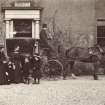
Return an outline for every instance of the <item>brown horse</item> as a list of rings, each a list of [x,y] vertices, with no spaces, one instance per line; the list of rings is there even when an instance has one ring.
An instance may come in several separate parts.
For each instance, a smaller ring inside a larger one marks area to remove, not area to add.
[[[95,45],[94,47],[85,48],[77,47],[73,47],[69,49],[67,49],[65,54],[67,59],[68,59],[68,62],[66,67],[68,70],[67,71],[71,70],[71,74],[75,74],[75,70],[74,72],[73,68],[76,60],[77,61],[89,63],[92,63],[94,67],[94,69],[92,73],[92,74],[94,78],[94,80],[97,80],[98,78],[97,72],[98,68],[102,63],[105,64],[105,60],[104,59],[105,57],[103,53],[104,53],[104,51],[99,45]],[[65,73],[64,76],[65,79],[67,73]]]

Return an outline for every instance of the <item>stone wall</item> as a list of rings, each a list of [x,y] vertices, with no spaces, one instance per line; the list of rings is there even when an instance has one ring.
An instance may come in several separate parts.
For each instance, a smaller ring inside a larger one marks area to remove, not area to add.
[[[60,41],[65,47],[76,46],[86,47],[93,46],[95,42],[95,9],[95,1],[93,0],[56,0],[58,1],[54,0],[53,1],[49,0],[42,0],[41,5],[44,8],[42,16],[42,22],[47,22],[50,26],[52,25],[56,26],[55,27],[54,33],[56,30],[57,35],[59,34]]]
[[[31,0],[34,4],[34,6],[39,6],[43,8],[43,10],[41,16],[41,24],[46,23],[48,24],[49,30],[53,36],[54,39],[48,43],[50,43],[57,51],[58,46],[60,45],[62,50],[72,47],[78,46],[81,47],[89,47],[93,46],[96,42],[96,19],[99,18],[104,18],[105,16],[105,9],[104,3],[105,5],[105,0]],[[3,22],[3,14],[1,11],[0,16],[0,33],[2,41],[3,41],[3,36],[2,38],[3,33],[5,36],[5,30]],[[18,1],[16,0],[0,0],[0,7],[5,6],[10,6],[10,4],[14,1]],[[90,72],[92,68],[88,68],[91,67],[89,63],[81,63],[79,62],[80,69],[86,70],[90,70]],[[77,65],[76,67],[79,69],[79,68]],[[84,68],[81,69],[81,66],[82,67]],[[25,0],[27,1],[29,0]]]
[[[50,32],[53,34],[56,41],[55,40],[54,43],[61,44],[66,48],[73,46],[77,46],[86,47],[93,46],[95,42],[95,6],[95,0],[30,0],[35,3],[34,4],[35,6],[39,6],[43,7],[42,16],[41,20],[42,19],[41,23],[47,23],[49,27]],[[0,0],[1,3],[0,4],[2,6],[10,6],[10,4],[14,1],[18,1],[16,0]],[[2,28],[2,14],[0,14],[0,30],[4,30]],[[29,0],[25,0],[27,1]]]
[[[105,19],[105,0],[96,0],[96,7],[95,5],[96,11],[96,19]]]

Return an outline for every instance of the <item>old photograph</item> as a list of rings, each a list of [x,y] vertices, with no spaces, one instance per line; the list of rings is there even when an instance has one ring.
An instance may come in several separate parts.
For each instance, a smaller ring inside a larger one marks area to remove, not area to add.
[[[0,0],[0,105],[105,105],[105,0]]]

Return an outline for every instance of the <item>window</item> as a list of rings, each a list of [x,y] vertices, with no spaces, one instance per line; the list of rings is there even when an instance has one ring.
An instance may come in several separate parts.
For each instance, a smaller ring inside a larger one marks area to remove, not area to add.
[[[101,20],[98,20],[97,33],[97,43],[101,45],[101,46],[105,46],[105,21]]]
[[[17,33],[13,36],[16,37],[32,37],[32,20],[24,19],[18,19],[13,21],[15,22],[13,23],[14,25],[14,31]]]

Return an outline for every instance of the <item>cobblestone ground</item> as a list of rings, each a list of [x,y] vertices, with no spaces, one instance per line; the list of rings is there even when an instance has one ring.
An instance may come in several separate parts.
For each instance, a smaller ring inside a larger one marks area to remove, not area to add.
[[[85,80],[84,77],[77,77],[79,78],[75,80],[71,79],[63,80],[51,81],[43,80],[42,79],[41,84],[37,85],[29,84],[30,85],[24,84],[13,84],[6,86],[8,85],[2,86],[0,86],[0,105],[105,105],[105,79],[101,78],[100,80],[96,81],[97,80],[92,80],[92,77],[85,77]]]

